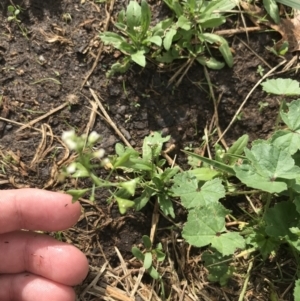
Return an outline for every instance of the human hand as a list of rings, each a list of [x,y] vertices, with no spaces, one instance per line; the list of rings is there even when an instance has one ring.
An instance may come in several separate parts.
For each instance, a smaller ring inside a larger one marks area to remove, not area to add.
[[[21,231],[21,229],[51,231],[65,230],[76,223],[80,215],[80,204],[77,202],[73,204],[69,195],[35,189],[21,189],[0,191],[0,301],[75,301],[75,293],[71,286],[78,284],[83,281],[88,272],[88,263],[86,257],[78,249],[71,245],[56,240],[46,235],[28,231]]]

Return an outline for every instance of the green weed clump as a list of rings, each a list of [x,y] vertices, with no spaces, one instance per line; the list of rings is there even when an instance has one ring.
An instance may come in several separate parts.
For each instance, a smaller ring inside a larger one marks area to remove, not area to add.
[[[141,152],[117,143],[114,154],[104,158],[104,150],[95,150],[95,144],[101,137],[94,132],[87,136],[77,136],[74,131],[65,133],[63,139],[70,148],[78,153],[77,159],[65,169],[66,174],[74,178],[91,178],[93,185],[89,188],[67,191],[75,201],[82,196],[89,193],[91,200],[95,200],[95,190],[106,186],[111,194],[110,202],[116,202],[122,215],[129,210],[141,210],[149,201],[156,201],[163,215],[175,219],[174,200],[179,200],[188,213],[187,220],[182,227],[178,226],[185,241],[193,246],[207,248],[202,254],[202,259],[209,273],[209,280],[225,285],[235,271],[234,263],[235,259],[246,254],[259,253],[264,261],[283,247],[288,247],[299,263],[300,244],[300,98],[287,103],[286,96],[300,95],[299,82],[292,80],[279,78],[262,83],[263,91],[280,96],[280,108],[273,135],[268,140],[255,140],[248,149],[248,135],[242,135],[227,151],[219,145],[215,145],[215,158],[211,159],[189,151],[184,151],[188,156],[191,168],[183,171],[177,166],[166,167],[166,160],[162,158],[163,144],[169,140],[170,136],[162,137],[161,133],[155,132],[145,138]],[[142,252],[134,246],[133,255],[143,262],[145,268],[153,278],[162,281],[159,269],[154,267],[154,262],[160,262],[165,259],[161,245],[154,249],[148,236],[143,238],[146,251]],[[231,211],[226,208],[226,196],[254,196],[262,201],[263,207],[257,208],[251,203],[253,212],[246,212],[243,217],[233,217]],[[295,286],[295,300],[299,300],[300,283],[299,276],[299,266],[294,276]],[[106,179],[98,178],[96,170],[100,167],[105,167],[111,171]],[[234,230],[225,223],[228,216],[241,227]]]
[[[195,61],[212,69],[220,69],[224,67],[225,63],[217,58],[213,53],[212,49],[216,48],[228,66],[232,68],[233,62],[233,58],[227,41],[222,37],[211,32],[215,28],[226,22],[224,15],[226,11],[233,9],[236,5],[236,0],[230,0],[198,1],[194,0],[186,1],[164,0],[164,3],[171,9],[173,16],[162,20],[153,26],[152,21],[150,8],[146,0],[142,0],[140,6],[137,1],[132,0],[127,7],[126,11],[124,10],[119,13],[117,22],[114,24],[119,33],[107,31],[100,34],[100,38],[105,44],[110,45],[119,50],[124,54],[124,58],[112,65],[111,69],[107,74],[108,78],[112,76],[117,72],[123,73],[128,70],[132,62],[136,63],[142,67],[146,67],[146,58],[157,61],[158,63],[169,64],[176,60],[185,60],[188,67]]]

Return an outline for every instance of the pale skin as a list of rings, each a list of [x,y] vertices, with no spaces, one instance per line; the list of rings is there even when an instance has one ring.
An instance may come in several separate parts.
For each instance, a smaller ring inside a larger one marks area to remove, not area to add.
[[[64,230],[74,225],[80,216],[81,208],[78,202],[73,204],[69,195],[35,189],[21,189],[17,190],[6,190],[0,191],[0,301],[75,301],[75,294],[72,286],[79,284],[84,280],[88,272],[88,262],[83,253],[73,246],[56,240],[46,235],[33,232],[34,230],[51,231]],[[26,231],[20,229],[32,230]]]

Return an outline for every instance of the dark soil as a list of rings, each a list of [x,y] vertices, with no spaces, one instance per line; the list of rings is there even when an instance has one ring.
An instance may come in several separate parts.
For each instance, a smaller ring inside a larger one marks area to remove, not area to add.
[[[0,4],[0,117],[0,162],[2,166],[0,177],[1,189],[28,187],[35,187],[56,190],[64,190],[83,183],[69,182],[62,184],[58,181],[59,169],[69,160],[59,138],[64,131],[74,127],[79,135],[85,132],[90,119],[92,97],[89,86],[99,95],[110,117],[133,147],[140,148],[144,137],[152,131],[160,131],[171,136],[176,148],[172,155],[177,155],[180,165],[185,166],[187,160],[180,151],[185,147],[198,148],[203,141],[204,128],[208,126],[214,114],[214,109],[202,67],[195,65],[190,69],[179,86],[167,84],[174,72],[158,72],[155,66],[150,65],[143,70],[135,66],[124,75],[120,75],[108,80],[104,74],[116,60],[113,53],[103,52],[95,69],[81,90],[82,83],[92,67],[100,47],[98,32],[102,30],[106,19],[105,6],[88,1],[54,0],[50,1],[30,0],[12,1],[23,8],[20,25],[27,30],[27,39],[16,24],[7,20],[7,6],[12,3],[8,0],[2,0]],[[107,205],[108,193],[98,192],[96,204],[81,200],[85,212],[76,226],[62,234],[64,240],[73,243],[86,253],[92,267],[100,267],[107,259],[113,268],[120,264],[115,248],[117,247],[125,260],[131,259],[131,246],[140,244],[142,235],[150,233],[152,210],[151,204],[141,212],[133,212],[124,216],[119,215],[116,205]],[[272,68],[281,61],[265,49],[280,37],[275,33],[257,32],[249,34],[249,45],[245,34],[228,38],[234,53],[234,67],[209,72],[216,96],[220,100],[218,111],[220,130],[224,131],[248,93],[261,77],[257,71],[259,64],[268,72],[269,68],[255,53],[262,57]],[[267,96],[259,86],[251,95],[238,118],[224,137],[228,145],[247,132],[251,140],[267,137],[272,131],[278,110],[277,98]],[[268,300],[269,282],[279,275],[276,263],[256,263],[246,300]],[[218,285],[203,283],[203,291],[207,297],[199,296],[199,300],[225,300],[226,296],[231,300],[237,300],[241,287],[238,278],[222,291]],[[102,134],[103,139],[100,145],[109,154],[113,152],[115,143],[121,139],[102,117],[98,115],[92,129]],[[205,272],[197,259],[200,251],[192,249],[189,256],[195,256],[179,275],[188,279],[196,271],[205,276]],[[75,104],[68,104],[27,128],[21,129],[23,125],[57,108],[70,100],[76,100]],[[282,283],[274,288],[280,296],[288,287],[290,283]],[[38,160],[33,160],[44,138],[46,145],[41,152]],[[116,1],[113,16],[124,5],[123,1]],[[172,234],[161,230],[157,234],[162,240]],[[282,300],[292,300],[292,290],[289,289]],[[152,2],[155,12],[161,11],[162,4]],[[268,106],[259,111],[259,101],[267,102]],[[77,288],[80,295],[86,285]],[[176,245],[176,249],[187,248],[183,245]],[[162,219],[162,227],[169,224]],[[248,44],[248,49],[242,41]]]

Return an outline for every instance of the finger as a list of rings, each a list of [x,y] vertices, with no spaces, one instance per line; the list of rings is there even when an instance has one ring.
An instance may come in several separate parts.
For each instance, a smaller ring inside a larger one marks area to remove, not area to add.
[[[0,233],[8,232],[21,229],[35,230],[54,231],[63,230],[68,228],[76,223],[80,215],[80,204],[77,202],[72,204],[71,196],[64,194],[53,192],[36,189],[22,189],[18,190],[11,190],[1,191],[0,200]]]
[[[21,273],[23,274],[11,275],[0,275],[0,300],[12,301],[16,300],[21,301],[50,301],[48,300],[57,301],[75,301],[76,296],[74,290],[70,287],[60,284],[51,281],[38,276],[27,273]]]
[[[66,243],[58,241],[51,237],[39,233],[24,231],[17,231],[0,235],[0,274],[12,274],[21,273],[26,271],[43,277],[62,284],[72,286],[81,283],[85,278],[88,272],[88,262],[84,254],[75,247]]]

